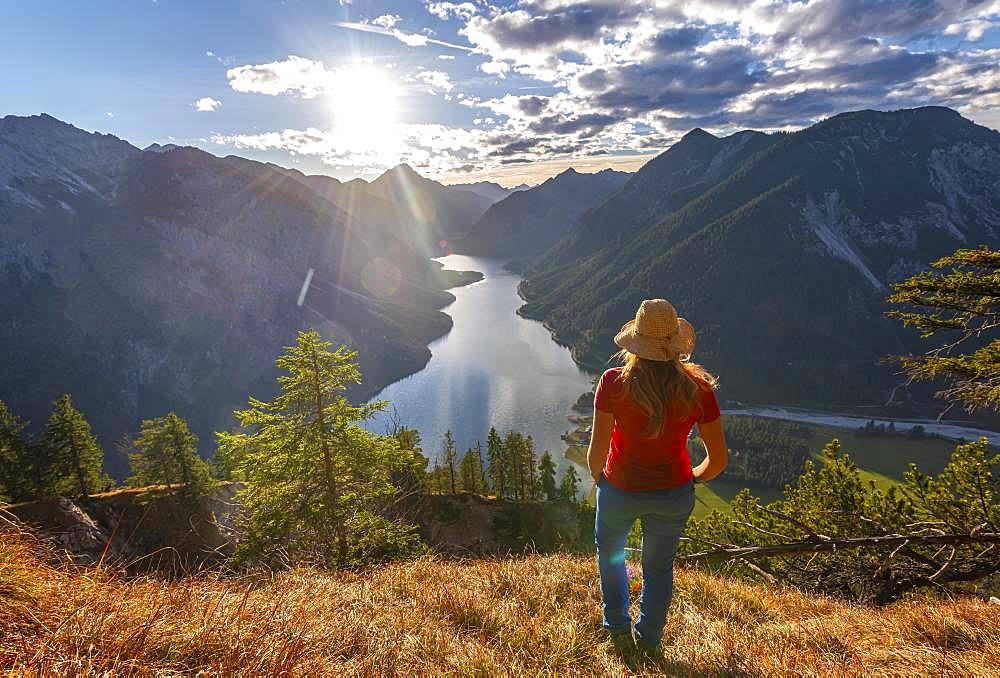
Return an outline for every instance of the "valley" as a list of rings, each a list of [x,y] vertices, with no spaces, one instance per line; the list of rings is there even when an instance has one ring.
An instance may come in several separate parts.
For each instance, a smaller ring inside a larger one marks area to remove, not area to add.
[[[0,8],[4,81],[0,96],[0,676],[178,676],[1000,676],[1000,10],[1000,0],[761,0],[520,0],[507,2],[366,0],[69,2],[34,0]]]
[[[106,449],[143,419],[172,409],[190,420],[207,457],[214,432],[232,427],[231,411],[250,394],[268,396],[275,373],[269,359],[297,328],[311,327],[358,350],[364,383],[351,388],[352,397],[390,400],[391,413],[370,423],[377,431],[393,418],[420,431],[433,461],[449,429],[462,450],[484,440],[490,426],[532,434],[538,451],[561,452],[572,404],[613,352],[610,337],[644,296],[668,296],[699,329],[696,358],[723,377],[723,401],[783,403],[786,409],[729,406],[736,413],[852,428],[858,421],[831,412],[868,411],[882,420],[920,420],[928,431],[968,439],[995,425],[990,421],[957,433],[925,419],[935,412],[931,388],[901,385],[881,358],[921,347],[915,333],[884,317],[888,285],[963,243],[995,243],[1000,225],[1000,136],[944,108],[888,112],[861,111],[838,116],[790,135],[745,131],[722,138],[695,129],[633,175],[612,170],[586,175],[570,169],[537,186],[508,189],[489,183],[444,186],[401,164],[370,182],[345,182],[231,156],[219,158],[191,147],[155,146],[143,151],[113,136],[90,134],[45,115],[0,122],[0,219],[6,224],[0,251],[10,285],[0,305],[11,322],[0,330],[13,358],[3,365],[1,396],[36,424],[61,390],[74,392]],[[874,178],[906,153],[920,161],[891,183]],[[112,451],[107,462],[113,475],[122,474],[125,460]],[[978,162],[968,165],[961,154],[975,145]]]

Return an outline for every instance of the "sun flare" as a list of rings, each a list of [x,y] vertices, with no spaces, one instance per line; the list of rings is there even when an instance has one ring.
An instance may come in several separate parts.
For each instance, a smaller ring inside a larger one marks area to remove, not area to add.
[[[334,127],[353,143],[371,147],[378,146],[386,139],[397,119],[400,89],[397,83],[382,70],[367,64],[359,64],[343,68],[337,73],[330,98]]]

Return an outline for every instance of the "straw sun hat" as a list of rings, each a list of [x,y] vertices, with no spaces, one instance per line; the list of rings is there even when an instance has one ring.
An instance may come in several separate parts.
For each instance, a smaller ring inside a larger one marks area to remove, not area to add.
[[[626,323],[614,339],[615,344],[638,357],[655,361],[668,361],[691,356],[695,345],[695,330],[688,321],[678,316],[674,308],[668,301],[661,299],[643,300],[634,319]]]

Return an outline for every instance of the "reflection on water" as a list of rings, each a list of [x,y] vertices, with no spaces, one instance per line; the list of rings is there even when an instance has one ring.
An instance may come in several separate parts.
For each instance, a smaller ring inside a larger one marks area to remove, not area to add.
[[[429,346],[433,356],[424,370],[387,387],[376,398],[390,401],[404,425],[421,431],[424,453],[433,460],[440,450],[446,429],[453,430],[460,453],[480,439],[484,443],[491,424],[502,433],[513,429],[533,436],[539,453],[548,448],[560,460],[564,446],[559,435],[571,428],[566,418],[578,396],[591,388],[591,377],[573,362],[568,350],[556,344],[541,323],[522,318],[514,312],[521,303],[516,291],[520,277],[503,270],[501,261],[456,255],[440,259],[448,269],[481,271],[486,279],[471,285],[451,290],[457,301],[444,309],[455,321],[451,332]],[[385,428],[386,416],[381,416],[368,426],[379,433]]]

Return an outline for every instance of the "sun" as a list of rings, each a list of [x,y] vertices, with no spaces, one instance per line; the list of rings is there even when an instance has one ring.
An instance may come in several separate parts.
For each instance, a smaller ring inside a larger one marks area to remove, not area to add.
[[[353,143],[361,145],[376,145],[389,134],[397,119],[400,89],[397,83],[383,70],[369,64],[354,64],[340,69],[335,76],[330,98],[334,127]]]

